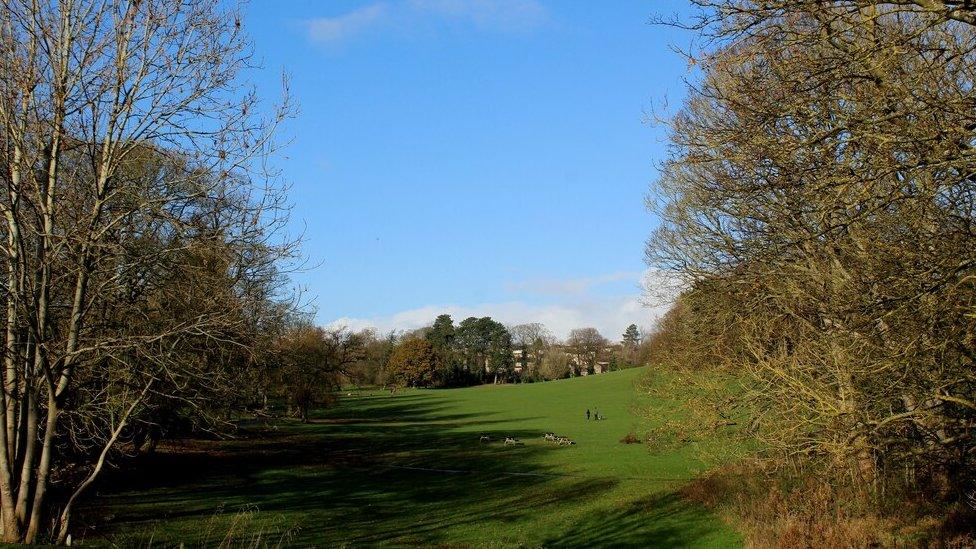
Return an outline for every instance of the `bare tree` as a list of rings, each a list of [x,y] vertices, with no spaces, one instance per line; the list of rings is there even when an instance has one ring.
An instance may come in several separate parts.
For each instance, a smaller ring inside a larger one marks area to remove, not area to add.
[[[582,375],[582,372],[593,373],[596,365],[605,357],[609,341],[605,338],[594,328],[579,328],[571,331],[566,341],[566,347],[573,360],[576,375]]]
[[[363,343],[364,350],[362,356],[351,365],[346,368],[348,380],[357,386],[381,384],[381,376],[384,368],[388,362],[396,343],[396,338],[394,332],[380,338],[374,328],[367,328],[357,333]]]
[[[521,353],[522,375],[523,379],[533,377],[538,369],[542,359],[553,343],[553,335],[540,323],[525,323],[509,327],[509,331],[512,335],[513,348]]]
[[[350,367],[365,356],[365,342],[363,334],[349,331],[345,328],[327,329],[316,327],[303,320],[286,330],[276,344],[276,349],[270,365],[278,373],[273,379],[273,388],[281,392],[292,410],[305,423],[309,422],[311,408],[328,404],[334,400],[334,394],[343,378],[348,376]]]
[[[255,316],[274,291],[275,262],[289,251],[288,243],[276,243],[275,230],[282,222],[282,194],[262,161],[272,150],[271,134],[284,109],[267,121],[256,118],[257,101],[252,91],[239,85],[241,73],[252,65],[238,14],[217,0],[187,1],[68,0],[56,3],[3,0],[0,4],[0,179],[5,280],[3,287],[3,389],[0,407],[0,506],[4,541],[34,543],[47,519],[49,482],[67,457],[55,447],[79,442],[64,437],[85,432],[83,447],[100,449],[92,466],[59,515],[56,540],[66,539],[72,504],[95,477],[131,417],[152,397],[166,398],[178,387],[203,387],[223,363],[215,347],[261,325]],[[76,432],[66,427],[87,423],[104,427]]]
[[[539,376],[545,380],[563,379],[570,375],[572,364],[572,357],[563,350],[557,347],[554,347],[543,356],[539,364],[538,369]]]
[[[865,9],[880,10],[888,14],[904,13],[912,16],[921,13],[928,15],[933,23],[958,22],[976,26],[976,5],[969,0],[751,0],[747,1],[731,0],[690,0],[701,9],[693,24],[674,19],[667,23],[706,32],[714,37],[725,38],[732,36],[744,36],[752,34],[752,30],[762,28],[749,25],[748,21],[768,20],[799,11],[816,12],[825,17],[860,15]]]

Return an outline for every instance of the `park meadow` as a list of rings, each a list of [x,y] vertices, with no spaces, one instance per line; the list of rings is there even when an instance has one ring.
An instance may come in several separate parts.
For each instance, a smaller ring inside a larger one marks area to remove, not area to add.
[[[237,440],[168,445],[134,465],[135,470],[110,481],[83,521],[91,521],[83,541],[96,546],[247,545],[343,546],[376,545],[431,545],[682,546],[725,547],[741,543],[741,538],[715,514],[681,496],[678,491],[706,467],[693,448],[652,455],[643,444],[621,442],[630,433],[644,433],[651,427],[644,413],[653,402],[637,389],[647,372],[640,368],[594,376],[532,384],[492,385],[458,389],[359,390],[343,393],[335,407],[314,414],[309,423],[248,422]],[[547,431],[571,438],[575,444],[560,446],[543,438]],[[604,420],[586,419],[585,409],[599,410]],[[518,439],[518,444],[505,444],[505,438]]]
[[[25,546],[156,547],[537,547],[976,548],[976,0],[618,0],[600,3],[541,0],[0,0],[0,544]]]

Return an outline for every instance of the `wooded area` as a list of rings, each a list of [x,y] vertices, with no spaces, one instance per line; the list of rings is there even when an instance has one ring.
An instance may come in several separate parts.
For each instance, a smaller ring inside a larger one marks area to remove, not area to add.
[[[743,432],[783,465],[810,467],[871,490],[876,496],[904,491],[930,500],[963,502],[975,487],[976,429],[976,174],[976,9],[969,2],[887,1],[703,1],[699,1],[700,19],[690,24],[706,42],[705,49],[687,55],[701,72],[680,112],[668,121],[672,149],[648,202],[663,221],[647,246],[647,263],[679,279],[685,290],[652,336],[656,359],[689,374],[683,380],[707,379],[710,372],[724,375],[725,385],[706,386],[686,427],[701,436],[719,426],[748,423]],[[737,398],[727,394],[731,379],[742,388]]]
[[[6,272],[3,285],[3,391],[0,407],[0,487],[4,542],[36,542],[53,521],[56,541],[65,542],[74,502],[92,482],[119,440],[135,437],[153,409],[177,409],[200,424],[216,422],[256,375],[254,355],[291,308],[280,265],[293,254],[295,244],[279,232],[287,215],[282,188],[261,162],[274,148],[273,129],[288,112],[287,103],[269,120],[255,116],[255,95],[238,77],[252,62],[237,16],[216,2],[82,2],[32,3],[13,0],[0,3],[0,158],[2,165],[2,248]],[[68,498],[48,501],[52,482],[68,488]]]
[[[378,337],[371,328],[358,333],[364,351],[358,359],[342,369],[342,376],[358,386],[411,387],[461,387],[484,383],[530,383],[593,374],[598,367],[602,372],[645,365],[650,356],[637,326],[631,324],[618,344],[610,341],[593,328],[572,329],[564,341],[559,340],[539,322],[507,326],[488,317],[470,317],[455,325],[450,315],[441,314],[427,327]]]

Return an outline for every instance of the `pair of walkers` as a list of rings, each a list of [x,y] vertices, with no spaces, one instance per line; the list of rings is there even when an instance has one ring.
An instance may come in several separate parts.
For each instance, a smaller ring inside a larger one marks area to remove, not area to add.
[[[598,410],[594,410],[593,416],[595,421],[596,420],[603,420],[604,418],[603,416],[599,414]],[[590,420],[591,416],[591,412],[588,408],[585,413],[586,420]]]

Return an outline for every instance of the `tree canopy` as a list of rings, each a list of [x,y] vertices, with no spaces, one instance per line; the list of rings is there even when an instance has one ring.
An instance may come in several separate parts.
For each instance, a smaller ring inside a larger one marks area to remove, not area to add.
[[[433,384],[438,367],[438,358],[432,345],[424,338],[411,338],[402,342],[394,349],[387,366],[386,375],[387,383],[394,387],[427,387]]]
[[[511,335],[504,325],[487,317],[478,318],[470,317],[460,323],[456,332],[456,343],[463,362],[467,371],[481,373],[492,378],[496,382],[511,377],[513,364]]]

